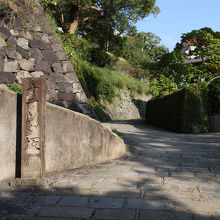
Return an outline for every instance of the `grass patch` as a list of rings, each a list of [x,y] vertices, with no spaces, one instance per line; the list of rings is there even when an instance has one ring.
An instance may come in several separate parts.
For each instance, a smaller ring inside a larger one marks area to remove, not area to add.
[[[125,138],[124,134],[120,132],[116,129],[112,129],[112,132],[119,136],[122,140],[123,139]]]

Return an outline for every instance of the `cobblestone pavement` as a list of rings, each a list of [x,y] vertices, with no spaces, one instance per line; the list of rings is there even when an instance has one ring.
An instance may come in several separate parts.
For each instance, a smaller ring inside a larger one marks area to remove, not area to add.
[[[129,146],[130,152],[123,158],[106,163],[93,166],[60,173],[47,179],[47,187],[30,191],[14,190],[5,191],[1,193],[0,202],[0,219],[33,219],[37,220],[44,219],[96,219],[157,220],[199,220],[207,219],[220,220],[220,133],[214,133],[198,135],[193,135],[177,134],[148,127],[141,120],[135,120],[131,121],[123,121],[108,123],[104,124],[112,129],[117,129],[125,134],[125,141]]]

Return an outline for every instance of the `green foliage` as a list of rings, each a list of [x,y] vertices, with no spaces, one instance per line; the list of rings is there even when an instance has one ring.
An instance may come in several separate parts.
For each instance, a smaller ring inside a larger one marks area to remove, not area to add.
[[[2,0],[0,3],[0,16],[1,20],[7,17],[10,17],[11,10],[8,3],[8,0]]]
[[[106,114],[103,110],[99,102],[98,103],[92,95],[88,100],[90,104],[95,112],[98,120],[101,121],[101,122],[110,120],[110,117],[107,115]]]
[[[87,62],[75,58],[71,58],[73,63],[77,74],[82,85],[88,97],[93,96],[97,101],[101,97],[110,102],[112,102],[115,97],[120,97],[120,89],[128,88],[132,94],[139,93],[149,93],[149,89],[148,84],[139,81],[134,79],[134,78],[123,75],[116,71],[111,70],[107,68],[102,68],[94,66]]]
[[[98,48],[92,48],[90,51],[91,63],[96,65],[100,67],[111,66],[111,64],[112,60],[110,55],[104,51]]]
[[[155,76],[162,73],[166,76],[172,77],[179,87],[182,87],[189,83],[199,83],[203,81],[208,81],[220,74],[220,32],[215,32],[209,28],[203,28],[199,30],[193,30],[192,32],[182,35],[182,39],[180,43],[177,44],[173,52],[163,55],[160,61],[151,66]],[[194,50],[190,50],[189,53],[185,53],[181,50],[188,45],[189,46],[195,46]],[[194,59],[200,59],[200,61],[194,63],[192,57],[193,54]]]
[[[150,80],[150,93],[154,96],[161,97],[161,96],[169,94],[177,90],[177,86],[174,82],[171,77],[168,77],[162,74],[157,77],[157,78],[155,77]]]
[[[80,59],[90,61],[90,52],[93,47],[90,45],[88,41],[83,38],[79,38],[79,37],[75,35],[65,34],[59,34],[58,38],[59,37],[63,46],[64,50],[66,54],[69,58],[78,56],[77,57]]]
[[[207,85],[203,84],[197,85],[198,84],[189,85],[185,88],[168,95],[158,98],[151,100],[147,103],[147,107],[146,118],[147,122],[152,124],[175,132],[186,133],[194,133],[207,132],[208,128],[207,123],[208,119],[207,114]]]
[[[76,13],[79,13],[80,24],[80,28],[86,30],[89,25],[91,25],[91,21],[98,20],[105,20],[108,24],[112,24],[112,26],[120,31],[124,31],[129,29],[138,19],[143,19],[151,14],[155,15],[159,13],[159,7],[155,6],[156,0],[147,0],[149,1],[141,0],[126,0],[128,1],[120,0],[111,0],[109,1],[103,0],[45,0],[40,0],[40,2],[44,8],[53,11],[54,16],[56,13],[56,18],[58,22],[59,26],[62,25],[61,16],[63,13],[65,24],[66,26],[70,22],[76,17]]]
[[[6,0],[2,1],[1,0],[0,11],[1,14],[5,12],[5,10],[7,10],[9,8],[8,1]]]
[[[125,139],[123,138],[125,137],[123,133],[120,132],[116,129],[112,129],[112,132],[119,136],[121,139]]]
[[[159,45],[160,41],[160,38],[153,34],[149,32],[148,33],[142,32],[138,33],[131,36],[127,35],[126,47],[124,50],[124,55],[123,57],[129,61],[132,65],[147,69],[146,68],[148,63],[151,63],[157,61],[163,55],[167,52],[168,52],[168,49],[164,47]]]
[[[8,90],[12,91],[19,94],[22,94],[22,88],[19,87],[19,86],[12,84],[7,84]]]

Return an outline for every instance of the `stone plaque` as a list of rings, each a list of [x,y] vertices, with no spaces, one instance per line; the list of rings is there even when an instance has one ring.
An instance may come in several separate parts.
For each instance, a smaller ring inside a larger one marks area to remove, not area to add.
[[[26,79],[23,79],[23,84],[22,107],[22,134],[21,173],[21,178],[29,179],[33,179],[42,178],[44,175],[44,170],[45,164],[44,159],[45,125],[45,99],[46,93],[45,84],[45,80],[41,78],[30,78]]]

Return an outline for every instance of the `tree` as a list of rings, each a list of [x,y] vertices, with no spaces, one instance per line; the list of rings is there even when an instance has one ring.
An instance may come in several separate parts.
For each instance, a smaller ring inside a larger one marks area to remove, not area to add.
[[[146,64],[152,63],[159,60],[161,56],[168,52],[168,49],[163,46],[159,45],[161,40],[159,37],[150,32],[141,32],[131,35],[127,35],[127,43],[125,51],[124,58],[125,58],[132,64],[139,67],[144,68],[148,65]]]
[[[78,27],[83,28],[92,28],[91,23],[96,20],[103,20],[111,25],[112,28],[122,32],[132,29],[134,23],[143,18],[151,14],[155,15],[159,13],[159,7],[155,6],[156,0],[41,0],[41,4],[46,8],[50,8],[56,12],[56,16],[60,23],[67,32],[74,34]]]
[[[177,44],[174,50],[170,53],[163,56],[160,60],[154,67],[155,72],[159,73],[163,72],[165,75],[174,77],[176,83],[180,86],[184,86],[185,83],[198,83],[202,81],[208,81],[220,74],[220,32],[215,32],[210,28],[206,27],[198,30],[194,30],[189,33],[183,34],[181,38],[181,42]]]

